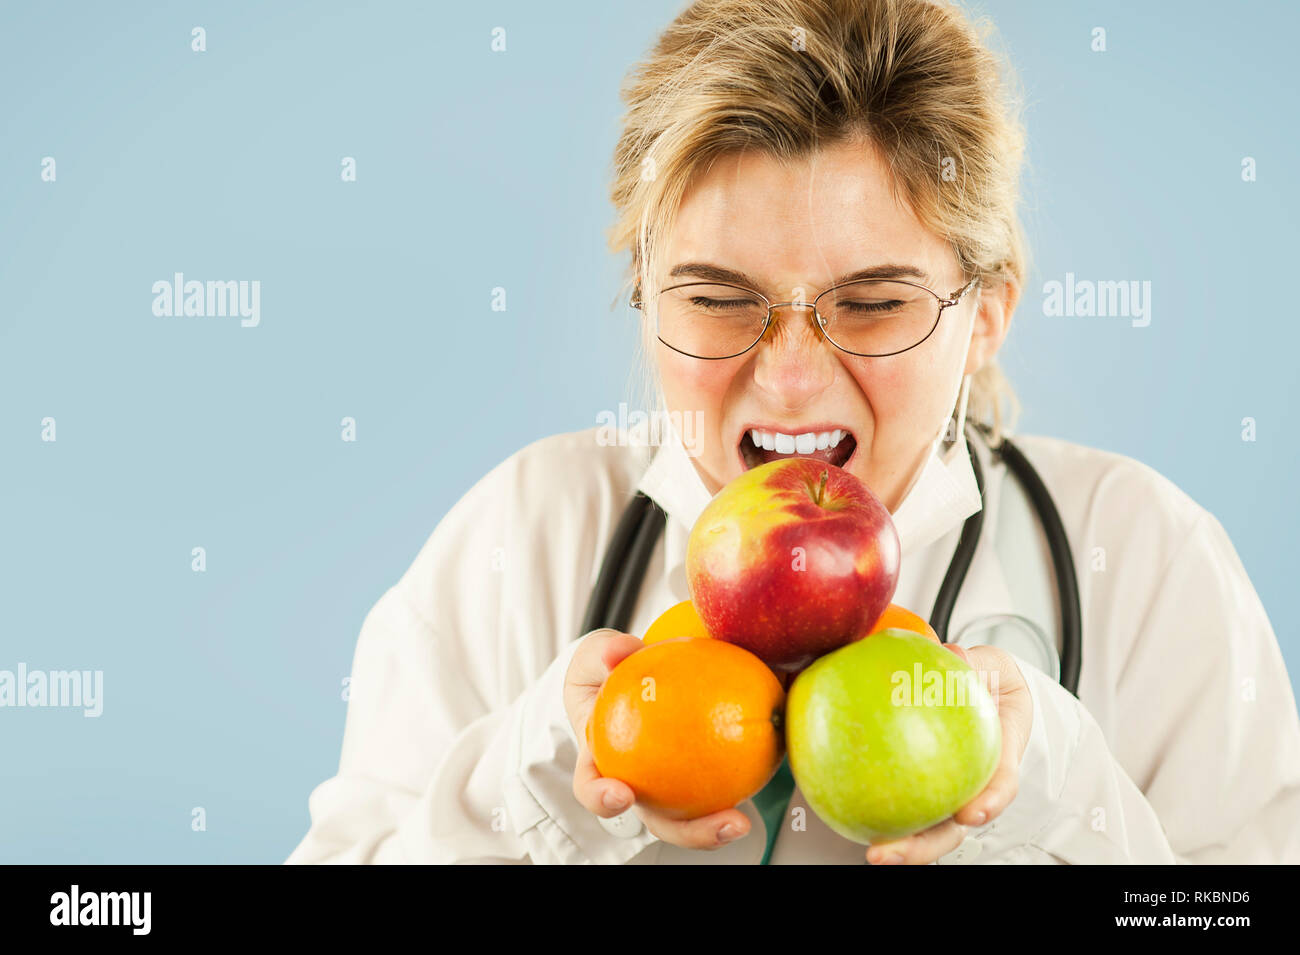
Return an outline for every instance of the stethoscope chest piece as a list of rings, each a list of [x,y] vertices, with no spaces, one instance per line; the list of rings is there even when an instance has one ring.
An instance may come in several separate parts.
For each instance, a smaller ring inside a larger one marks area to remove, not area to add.
[[[964,648],[980,645],[989,645],[1010,653],[1035,667],[1055,681],[1060,681],[1060,658],[1054,642],[1040,625],[1027,617],[1016,614],[994,614],[976,618],[962,627],[952,642]]]

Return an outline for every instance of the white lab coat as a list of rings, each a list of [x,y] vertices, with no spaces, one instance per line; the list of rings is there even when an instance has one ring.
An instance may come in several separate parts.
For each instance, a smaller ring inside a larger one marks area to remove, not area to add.
[[[311,792],[311,828],[288,862],[756,864],[763,854],[765,826],[749,800],[738,807],[753,820],[749,835],[716,851],[685,850],[657,840],[629,810],[618,828],[584,811],[571,794],[577,742],[562,703],[563,680],[607,542],[628,498],[639,487],[667,511],[668,524],[651,561],[630,629],[639,636],[662,610],[688,597],[684,568],[686,537],[710,495],[675,434],[657,449],[610,442],[595,428],[541,439],[506,459],[469,490],[441,521],[405,575],[376,603],[360,629],[339,771]],[[1130,458],[1046,437],[1014,436],[1054,497],[1070,540],[1081,589],[1083,648],[1079,700],[1017,655],[1033,699],[1033,720],[1016,799],[996,820],[977,829],[941,863],[1147,863],[1300,862],[1300,721],[1281,653],[1263,607],[1219,521],[1159,473]],[[924,614],[931,608],[966,517],[981,506],[964,440],[943,455],[936,449],[894,516],[904,555],[894,602]],[[822,825],[796,788],[770,863],[863,863],[865,850]],[[1016,611],[993,541],[997,527],[986,510],[984,533],[953,613],[950,634],[979,616]],[[983,456],[987,507],[993,508],[1006,468]]]

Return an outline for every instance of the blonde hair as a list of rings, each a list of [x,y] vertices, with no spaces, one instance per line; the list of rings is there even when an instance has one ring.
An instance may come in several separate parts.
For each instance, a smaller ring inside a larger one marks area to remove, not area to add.
[[[804,157],[822,146],[866,137],[889,161],[898,191],[924,227],[948,240],[967,279],[978,276],[985,288],[1013,280],[1023,288],[1028,262],[1017,206],[1024,137],[1013,75],[989,47],[994,28],[984,19],[973,24],[957,7],[925,0],[697,0],[661,33],[650,54],[629,72],[621,93],[627,108],[615,153],[611,196],[618,215],[608,239],[613,252],[631,249],[631,266],[620,297],[650,287],[658,267],[659,245],[670,229],[691,177],[725,154],[753,148],[787,161]],[[972,377],[967,418],[990,426],[995,445],[1019,412],[1019,400],[993,359]],[[653,323],[643,320],[640,357],[642,401],[655,387]]]

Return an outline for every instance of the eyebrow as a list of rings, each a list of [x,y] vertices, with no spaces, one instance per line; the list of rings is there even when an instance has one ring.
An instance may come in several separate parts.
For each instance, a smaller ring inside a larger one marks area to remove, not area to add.
[[[713,264],[692,262],[675,265],[669,272],[669,277],[693,277],[708,281],[743,286],[752,290],[761,290],[762,283],[742,272]],[[879,279],[915,278],[928,286],[931,282],[930,275],[915,266],[900,264],[882,264],[858,270],[839,277],[832,282],[832,287],[860,280]]]

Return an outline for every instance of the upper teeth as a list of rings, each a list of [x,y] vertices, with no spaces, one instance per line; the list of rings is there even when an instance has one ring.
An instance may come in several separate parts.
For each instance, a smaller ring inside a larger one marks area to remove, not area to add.
[[[808,432],[795,435],[758,429],[752,429],[750,433],[754,444],[760,448],[786,454],[796,453],[806,454],[836,446],[848,432],[842,429],[825,432]]]

